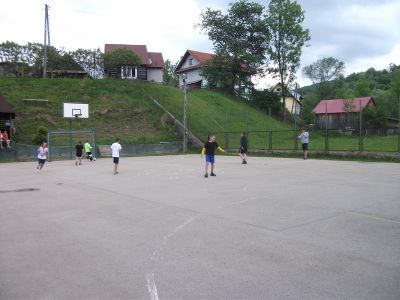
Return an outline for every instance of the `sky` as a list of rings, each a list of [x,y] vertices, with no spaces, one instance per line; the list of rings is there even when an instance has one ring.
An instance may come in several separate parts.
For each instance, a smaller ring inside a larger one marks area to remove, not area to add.
[[[126,44],[146,44],[149,51],[163,53],[164,60],[169,59],[175,63],[188,49],[213,53],[213,43],[194,25],[200,21],[200,15],[207,7],[226,11],[231,0],[146,0],[0,0],[0,42],[11,41],[21,44],[29,42],[44,43],[44,3],[50,5],[49,16],[51,45],[70,51],[80,48],[100,48],[103,52],[105,43]],[[297,81],[301,87],[312,83],[301,75],[301,68],[322,58],[331,56],[343,61],[346,67],[345,75],[366,70],[371,67],[380,70],[388,68],[390,63],[400,64],[400,0],[297,0],[305,12],[304,28],[310,29],[311,40],[303,50]],[[275,84],[269,79],[265,79],[258,83],[260,87]],[[269,1],[255,1],[267,6]]]

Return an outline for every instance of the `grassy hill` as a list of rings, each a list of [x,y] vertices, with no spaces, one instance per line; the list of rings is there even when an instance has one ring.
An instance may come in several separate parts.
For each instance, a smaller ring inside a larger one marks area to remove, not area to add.
[[[0,92],[12,105],[17,114],[17,121],[16,126],[18,142],[30,144],[38,126],[43,125],[49,130],[60,129],[68,129],[70,121],[62,117],[62,102],[68,102],[89,103],[90,111],[90,119],[72,120],[73,129],[96,128],[97,143],[102,144],[112,142],[115,136],[120,136],[124,144],[145,143],[157,143],[163,141],[174,141],[182,139],[166,116],[149,98],[153,97],[181,120],[183,113],[183,92],[179,89],[138,81],[106,80],[41,79],[19,79],[2,77],[0,81]],[[225,131],[265,130],[269,128],[276,130],[285,130],[290,128],[275,119],[269,119],[267,115],[257,110],[240,100],[215,92],[204,90],[193,90],[188,92],[189,118],[189,129],[203,141],[210,130],[219,134]],[[22,99],[47,99],[48,103],[28,101]]]

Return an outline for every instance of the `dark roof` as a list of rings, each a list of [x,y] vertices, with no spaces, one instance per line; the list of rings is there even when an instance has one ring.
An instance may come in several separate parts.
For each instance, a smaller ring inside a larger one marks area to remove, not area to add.
[[[149,57],[150,61],[150,64],[147,66],[150,68],[164,68],[164,61],[162,53],[158,52],[148,52]]]
[[[341,113],[345,113],[344,107],[345,101],[347,99],[333,99],[329,100],[321,100],[313,110],[314,114],[322,114],[329,113],[327,114]],[[368,105],[371,101],[375,104],[374,100],[372,96],[368,96],[370,97],[366,97],[354,98],[354,107],[352,111],[353,112],[360,112],[360,110],[368,106]]]
[[[0,112],[3,113],[14,113],[14,112],[10,104],[6,101],[4,97],[0,94]]]
[[[146,45],[134,45],[116,44],[105,44],[105,53],[109,53],[119,49],[127,49],[138,55],[141,59],[142,64],[147,65],[149,64],[149,58],[147,49]]]

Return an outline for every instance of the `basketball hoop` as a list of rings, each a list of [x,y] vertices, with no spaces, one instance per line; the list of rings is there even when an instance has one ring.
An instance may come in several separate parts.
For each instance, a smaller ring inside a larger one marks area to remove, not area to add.
[[[77,119],[81,116],[83,115],[81,114],[74,114],[75,119]]]

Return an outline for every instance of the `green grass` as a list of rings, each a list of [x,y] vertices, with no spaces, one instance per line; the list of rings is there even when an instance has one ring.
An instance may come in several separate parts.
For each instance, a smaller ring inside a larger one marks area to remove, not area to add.
[[[164,114],[148,98],[148,92],[154,85],[146,84],[135,81],[107,80],[38,79],[28,79],[0,78],[0,90],[3,95],[12,105],[16,113],[16,123],[17,141],[21,143],[32,143],[32,137],[35,133],[38,126],[43,124],[48,130],[69,129],[69,120],[63,118],[63,102],[72,102],[89,103],[90,111],[90,119],[72,120],[72,129],[95,128],[98,144],[112,142],[116,136],[121,136],[124,143],[156,143],[162,141],[175,141],[181,139],[171,122],[166,122]],[[49,103],[23,101],[23,99],[47,99]]]
[[[157,143],[163,141],[175,141],[181,139],[171,121],[150,99],[151,96],[157,100],[180,120],[183,120],[183,91],[179,89],[140,81],[110,80],[34,79],[32,78],[22,79],[0,77],[0,92],[13,106],[17,114],[17,140],[21,143],[30,144],[38,126],[43,125],[50,130],[59,129],[68,129],[70,121],[62,117],[62,102],[90,103],[90,119],[72,120],[73,129],[95,128],[98,144],[110,144],[116,136],[120,136],[124,144],[134,144]],[[255,149],[269,149],[270,136],[268,130],[272,132],[272,150],[292,150],[295,145],[295,136],[292,124],[285,124],[252,107],[243,100],[212,91],[200,89],[188,90],[188,116],[189,130],[204,142],[209,132],[216,133],[218,144],[233,151],[239,147],[240,132],[244,131],[249,132],[249,147]],[[364,136],[363,145],[364,151],[389,152],[397,152],[397,136],[369,136]],[[346,135],[329,132],[329,150],[359,151],[358,135]],[[310,130],[310,149],[320,151],[325,149],[324,131]],[[27,98],[49,99],[48,104],[22,101]],[[300,142],[296,142],[299,150],[301,147]]]

